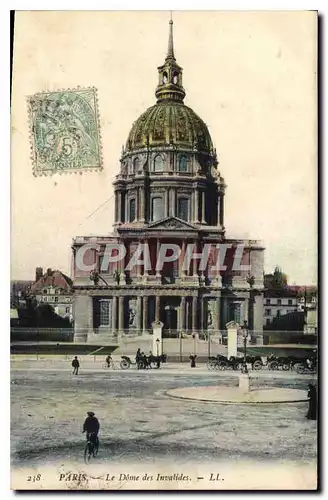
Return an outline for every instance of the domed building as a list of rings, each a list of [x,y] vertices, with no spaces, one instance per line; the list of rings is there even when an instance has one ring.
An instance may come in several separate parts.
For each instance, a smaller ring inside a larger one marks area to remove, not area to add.
[[[153,322],[162,322],[164,335],[172,336],[181,332],[192,333],[211,330],[213,334],[225,329],[227,323],[232,320],[242,324],[245,320],[253,333],[253,342],[261,340],[263,308],[263,247],[255,240],[229,240],[225,238],[224,215],[224,198],[226,186],[218,168],[218,159],[207,125],[184,101],[186,93],[183,87],[183,70],[176,62],[173,43],[173,22],[170,20],[168,49],[164,64],[158,68],[158,85],[155,92],[157,102],[145,111],[133,124],[120,158],[120,170],[114,181],[115,205],[114,232],[106,237],[76,237],[73,241],[75,305],[75,339],[79,341],[106,340],[106,336],[119,334],[148,333]],[[82,270],[77,261],[82,252],[85,265]],[[114,262],[112,257],[121,253],[125,257]],[[159,254],[165,259],[162,267],[158,265]],[[169,258],[177,248],[178,258]],[[242,269],[248,265],[250,270]]]

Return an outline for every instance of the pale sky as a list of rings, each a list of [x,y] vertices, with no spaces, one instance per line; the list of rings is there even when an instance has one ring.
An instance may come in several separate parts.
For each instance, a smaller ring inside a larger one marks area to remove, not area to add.
[[[112,231],[113,213],[112,182],[119,169],[120,152],[134,121],[150,106],[156,103],[154,94],[158,79],[157,67],[164,62],[167,46],[169,12],[51,12],[16,12],[12,116],[12,279],[34,279],[35,267],[59,269],[70,275],[71,242],[74,235],[107,234]],[[226,237],[261,239],[265,246],[265,271],[269,272],[278,264],[288,276],[290,283],[313,284],[317,282],[317,161],[316,56],[317,20],[315,12],[218,12],[179,12],[173,13],[175,54],[177,61],[183,68],[183,84],[186,91],[185,104],[191,107],[207,124],[220,160],[219,169],[227,184],[225,200]],[[30,156],[28,117],[26,97],[40,91],[73,88],[95,86],[98,91],[104,166],[103,171],[50,177],[33,177]]]

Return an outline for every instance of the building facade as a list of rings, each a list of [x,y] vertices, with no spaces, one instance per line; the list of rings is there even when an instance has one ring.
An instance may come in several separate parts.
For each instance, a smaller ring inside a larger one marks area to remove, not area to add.
[[[173,24],[171,20],[167,55],[163,64],[158,69],[158,84],[155,94],[158,102],[143,113],[133,125],[120,158],[120,169],[114,181],[115,205],[115,220],[113,234],[95,237],[78,236],[73,239],[74,324],[76,341],[106,340],[106,335],[119,332],[126,334],[148,332],[154,320],[163,322],[163,336],[182,331],[189,333],[201,330],[222,330],[229,321],[246,322],[254,333],[252,341],[261,343],[263,324],[263,246],[256,240],[227,239],[224,223],[224,199],[226,186],[218,167],[218,159],[208,128],[202,119],[184,103],[183,73],[175,58],[173,44]],[[179,259],[164,263],[163,269],[157,269],[157,259],[163,245],[179,247]],[[125,258],[116,262],[108,262],[107,251],[109,245],[123,247]],[[141,245],[147,248],[150,268],[136,256]],[[203,254],[208,251],[208,260],[205,269],[194,254]],[[193,257],[184,270],[182,264],[191,247]],[[218,259],[222,260],[224,270],[212,270]],[[236,259],[244,266],[250,266],[250,270],[236,269]],[[83,254],[83,270],[77,260]]]
[[[73,320],[72,309],[72,297],[73,299],[72,283],[71,279],[58,270],[47,269],[46,273],[43,273],[42,268],[36,268],[36,281],[30,288],[30,294],[34,296],[38,304],[49,304],[53,309],[56,314],[71,321]]]
[[[268,326],[272,323],[274,319],[279,318],[288,314],[294,313],[298,311],[298,304],[297,293],[287,290],[277,294],[277,291],[267,290],[264,293],[264,305],[263,326]]]

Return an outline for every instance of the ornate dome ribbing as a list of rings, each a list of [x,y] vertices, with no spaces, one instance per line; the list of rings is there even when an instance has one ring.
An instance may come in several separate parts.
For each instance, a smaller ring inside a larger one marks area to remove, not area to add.
[[[142,148],[148,145],[151,146],[176,145],[182,148],[194,149],[210,153],[213,149],[212,141],[206,125],[193,110],[182,103],[167,101],[158,103],[150,108],[137,119],[133,126],[128,138],[126,146],[127,150],[130,151]]]

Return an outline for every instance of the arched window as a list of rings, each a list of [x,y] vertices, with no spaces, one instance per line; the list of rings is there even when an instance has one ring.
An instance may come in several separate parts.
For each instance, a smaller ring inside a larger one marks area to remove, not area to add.
[[[129,222],[133,222],[135,220],[136,216],[136,204],[135,199],[131,199],[129,203]]]
[[[189,211],[189,199],[187,198],[179,198],[178,201],[178,218],[182,219],[183,220],[188,221]]]
[[[155,221],[160,220],[164,218],[164,211],[163,198],[161,197],[156,197],[152,199],[152,221]]]
[[[154,160],[154,171],[158,172],[163,171],[164,167],[164,161],[161,155],[157,155]]]
[[[188,169],[187,157],[185,156],[181,156],[179,159],[179,171],[182,172],[186,172]]]
[[[162,78],[162,83],[165,84],[167,83],[168,79],[168,77],[167,72],[164,72]]]
[[[178,78],[179,74],[178,72],[174,72],[172,82],[173,80],[173,84],[178,84]]]

